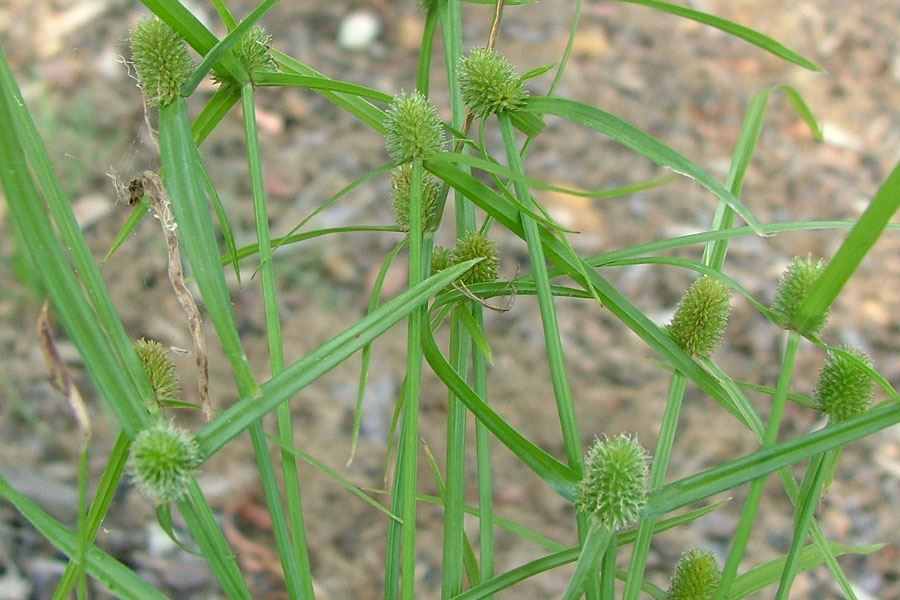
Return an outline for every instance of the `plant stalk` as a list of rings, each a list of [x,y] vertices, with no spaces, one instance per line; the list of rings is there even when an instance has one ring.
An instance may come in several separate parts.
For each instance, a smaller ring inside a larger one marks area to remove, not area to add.
[[[752,481],[736,532],[723,570],[721,582],[715,596],[715,600],[726,600],[735,579],[752,530],[767,477],[762,477]],[[772,401],[771,411],[762,442],[762,447],[767,448],[776,444],[795,366],[796,358],[801,338],[796,332],[790,331],[787,335],[780,373]]]
[[[284,370],[284,353],[277,294],[277,283],[272,256],[271,234],[269,226],[266,195],[255,114],[255,97],[253,84],[248,81],[241,89],[246,144],[259,252],[261,284],[264,301],[265,319],[271,371],[274,377]],[[294,447],[293,421],[289,402],[280,403],[276,411],[277,428],[281,451],[282,474],[287,505],[287,518],[293,549],[299,569],[298,576],[304,598],[315,598],[302,504],[298,467],[296,457],[286,449]]]

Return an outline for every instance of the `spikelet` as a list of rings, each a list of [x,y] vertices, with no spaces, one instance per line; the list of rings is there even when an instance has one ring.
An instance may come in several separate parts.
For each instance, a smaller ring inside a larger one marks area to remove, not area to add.
[[[668,600],[711,600],[720,584],[721,575],[717,560],[711,552],[694,549],[683,554],[676,566],[675,572],[670,585]]]
[[[392,204],[396,223],[405,231],[409,231],[409,216],[412,175],[412,164],[406,163],[395,169],[392,173],[393,200]],[[439,219],[438,210],[438,205],[440,186],[435,178],[426,174],[423,180],[421,200],[423,229],[426,232],[434,231],[437,227]]]
[[[722,340],[728,321],[730,310],[730,289],[718,279],[705,276],[694,282],[682,296],[672,321],[668,328],[669,333],[675,342],[687,353],[694,356],[708,357]]]
[[[444,149],[445,137],[442,123],[435,106],[424,96],[417,91],[409,94],[404,93],[397,94],[387,110],[385,124],[386,132],[385,136],[386,148],[391,158],[397,162],[407,162],[411,160],[425,160]]]
[[[142,339],[135,343],[135,350],[143,366],[158,405],[164,405],[178,400],[181,392],[179,380],[174,362],[166,349],[158,342],[152,340]]]
[[[782,327],[795,330],[804,335],[816,335],[821,332],[828,317],[827,313],[822,315],[808,327],[804,328],[798,327],[800,307],[808,296],[813,286],[825,267],[823,260],[813,260],[811,256],[804,259],[795,257],[780,278],[772,308],[779,322]]]
[[[851,348],[843,348],[844,352],[830,351],[820,372],[815,394],[819,409],[828,416],[832,422],[838,423],[865,413],[871,406],[874,394],[874,382],[860,363],[872,367],[872,362],[866,354]],[[854,361],[848,354],[856,358],[859,362]]]
[[[648,454],[634,437],[624,434],[611,438],[597,439],[585,456],[583,477],[576,490],[576,503],[580,511],[593,516],[602,525],[614,531],[635,523],[647,501],[648,471]]]
[[[201,462],[201,457],[199,448],[192,435],[169,422],[159,421],[139,433],[135,438],[131,448],[128,465],[132,479],[143,494],[158,504],[162,504],[178,500],[184,496],[190,479]]]
[[[456,245],[451,253],[451,264],[456,264],[477,258],[485,259],[469,269],[459,280],[466,285],[491,282],[495,281],[498,276],[499,261],[496,244],[477,231],[473,231],[458,239]]]
[[[161,20],[155,17],[141,21],[131,33],[131,47],[132,59],[139,81],[147,102],[151,106],[166,106],[180,96],[181,88],[193,69],[193,64],[184,42],[174,30]]]
[[[464,103],[478,118],[484,118],[497,113],[516,110],[523,107],[528,95],[521,78],[506,58],[491,49],[485,48],[476,48],[460,60],[459,81]]]

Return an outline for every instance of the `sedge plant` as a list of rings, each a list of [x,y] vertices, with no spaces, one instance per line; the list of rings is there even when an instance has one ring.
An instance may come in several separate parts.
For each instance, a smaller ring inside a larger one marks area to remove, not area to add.
[[[768,87],[750,100],[724,183],[656,137],[599,107],[556,95],[575,42],[582,6],[575,0],[567,44],[558,63],[521,73],[501,52],[505,11],[529,11],[529,1],[437,0],[420,3],[424,22],[413,91],[384,91],[329,76],[282,51],[260,23],[278,2],[264,0],[240,20],[224,0],[212,0],[225,35],[218,37],[179,2],[143,1],[151,14],[131,31],[131,58],[149,118],[158,121],[158,172],[145,174],[129,187],[135,207],[104,260],[114,260],[149,212],[163,224],[173,293],[187,306],[195,289],[233,377],[238,400],[229,406],[209,405],[208,421],[192,428],[178,420],[174,409],[192,408],[165,347],[128,332],[50,161],[6,58],[0,50],[0,178],[19,254],[34,268],[34,284],[83,358],[84,369],[120,431],[90,503],[86,446],[77,468],[81,499],[75,524],[62,524],[0,477],[0,494],[69,560],[54,597],[89,596],[89,577],[123,598],[164,598],[166,594],[102,549],[95,539],[123,478],[129,477],[173,539],[173,511],[179,511],[188,529],[175,542],[203,556],[225,597],[258,598],[195,478],[213,455],[248,432],[288,599],[316,597],[316,541],[307,534],[302,494],[298,462],[310,463],[387,520],[382,587],[385,599],[426,597],[418,557],[421,502],[442,508],[440,597],[447,599],[491,598],[563,564],[575,566],[560,597],[610,600],[614,598],[737,599],[770,588],[777,598],[789,598],[797,573],[823,564],[846,597],[856,598],[853,584],[836,557],[874,552],[879,546],[851,546],[827,538],[814,516],[846,446],[900,422],[900,397],[870,359],[858,351],[828,344],[828,311],[880,235],[900,228],[890,221],[900,205],[900,165],[892,172],[857,221],[760,222],[740,196],[773,92],[782,92],[817,138],[822,131],[798,90],[788,86]],[[556,190],[604,201],[666,184],[668,176],[599,191],[550,183],[528,174],[528,148],[554,118],[611,138],[624,148],[699,184],[716,202],[710,230],[582,256],[539,200],[538,190]],[[317,94],[384,138],[385,162],[321,203],[315,212],[281,237],[273,235],[256,113],[258,87],[293,88]],[[395,404],[384,502],[302,448],[304,424],[290,405],[297,393],[359,352],[362,359],[350,457],[355,453],[373,343],[406,321],[405,381]],[[579,403],[567,367],[559,298],[599,305],[651,349],[671,374],[667,398],[645,398],[665,408],[652,456],[630,434],[584,432],[579,416],[596,408]],[[401,236],[384,257],[364,315],[304,356],[288,357],[282,330],[287,325],[279,300],[279,247],[357,232]],[[499,310],[491,298],[536,295],[557,416],[561,458],[517,429],[488,399],[493,352],[484,310]],[[737,238],[813,230],[850,231],[831,259],[794,258],[766,305],[728,274],[728,244]],[[693,387],[759,440],[759,449],[671,481],[667,472],[678,447],[680,410]],[[495,513],[494,448],[503,446],[553,493],[571,505],[576,520],[571,535],[541,532]],[[238,249],[230,216],[204,166],[203,142],[240,104],[256,243]],[[708,550],[690,549],[672,566],[669,590],[655,586],[645,572],[649,550],[661,532],[687,525],[721,507],[722,502],[687,508],[726,492],[741,496],[741,514],[722,564]],[[733,302],[747,302],[783,340],[776,386],[735,380],[713,360],[716,348],[729,345],[726,327]],[[636,264],[695,271],[668,325],[658,323],[607,279],[605,270]],[[749,566],[745,550],[758,525],[764,485],[774,472],[795,509],[790,551],[771,563]],[[225,273],[232,267],[241,286],[240,262],[252,259],[258,263],[269,377],[253,372]],[[392,223],[313,229],[307,223],[358,187],[380,178],[390,179]],[[661,0],[622,0],[718,29],[801,69],[819,71],[819,66],[776,40],[729,20]],[[447,396],[443,466],[425,446],[439,494],[429,495],[421,478],[423,372],[427,364]],[[535,559],[498,574],[496,534],[499,530],[543,548]],[[813,399],[791,391],[799,351],[824,351],[826,358]],[[789,402],[828,417],[825,427],[783,439],[782,425]],[[480,46],[464,49],[463,12],[489,19],[489,36]],[[528,255],[527,272],[505,281],[501,252],[517,242]],[[408,285],[390,299],[381,297],[388,270],[405,251]],[[218,87],[195,115],[188,103],[206,77]],[[431,80],[445,79],[449,106],[440,108],[429,96]],[[486,139],[490,128],[497,128],[502,150],[496,157]],[[466,532],[466,514],[478,521],[477,543]],[[676,247],[698,251],[693,259],[666,255]],[[806,476],[798,484],[790,467],[806,463]],[[433,244],[442,231],[455,241],[447,248]],[[553,82],[543,90],[537,79],[554,68]],[[747,390],[763,391],[763,407],[751,402]],[[275,414],[275,432],[267,433],[264,418]],[[475,423],[474,453],[466,425]],[[449,344],[438,342],[448,320]],[[874,405],[876,388],[886,399]]]

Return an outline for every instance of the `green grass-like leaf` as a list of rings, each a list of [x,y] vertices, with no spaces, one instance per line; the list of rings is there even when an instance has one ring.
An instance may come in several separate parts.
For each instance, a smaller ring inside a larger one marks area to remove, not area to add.
[[[888,223],[900,207],[900,164],[898,164],[885,181],[863,214],[854,226],[841,246],[828,264],[799,310],[799,324],[801,328],[811,326],[825,314],[847,282],[888,225]]]
[[[744,26],[723,18],[659,0],[617,0],[621,2],[646,6],[664,12],[689,19],[718,29],[743,40],[787,61],[813,71],[822,71],[821,67],[773,39]]]
[[[87,561],[86,568],[89,574],[100,582],[118,598],[138,600],[165,600],[166,596],[145,580],[136,575],[133,571],[106,553],[91,545],[87,552]],[[4,477],[0,476],[0,497],[11,503],[52,545],[72,559],[76,558],[78,551],[78,537],[54,519],[34,502],[11,487]]]
[[[598,131],[661,166],[668,167],[677,173],[691,178],[710,191],[742,217],[757,233],[762,234],[759,223],[747,207],[727,189],[694,163],[653,137],[625,121],[611,114],[591,106],[572,100],[556,97],[531,97],[527,103],[527,110],[541,114],[552,114]]]

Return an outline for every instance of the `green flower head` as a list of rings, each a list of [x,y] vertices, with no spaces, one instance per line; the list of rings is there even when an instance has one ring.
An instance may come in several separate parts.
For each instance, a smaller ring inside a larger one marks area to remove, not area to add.
[[[161,20],[155,17],[142,21],[131,33],[131,47],[132,59],[137,75],[139,83],[148,104],[152,106],[166,106],[179,97],[181,88],[193,69],[193,64],[184,42],[174,30]]]
[[[168,351],[158,342],[152,340],[142,339],[135,343],[135,350],[143,366],[155,396],[157,404],[161,405],[178,400],[180,395],[180,385],[175,365]]]
[[[523,107],[528,95],[521,78],[506,58],[491,49],[485,48],[475,48],[461,60],[459,74],[460,87],[465,104],[477,117],[484,118],[497,113],[516,110]]]
[[[683,554],[677,565],[671,582],[668,600],[712,600],[719,585],[721,576],[717,560],[711,552],[694,549]]]
[[[708,276],[703,276],[691,285],[681,299],[668,330],[674,341],[689,355],[708,357],[722,340],[727,324],[730,311],[730,289],[719,280]]]
[[[432,251],[431,270],[432,274],[434,274],[444,270],[452,265],[452,250],[445,247],[439,246],[435,246]]]
[[[815,394],[819,409],[828,416],[832,422],[838,423],[863,414],[870,408],[873,400],[875,383],[862,365],[872,368],[872,362],[866,354],[851,348],[843,348],[841,352],[833,350],[828,353],[825,364],[820,372]]]
[[[395,162],[407,162],[411,160],[425,160],[442,151],[445,144],[443,124],[434,105],[424,96],[417,91],[410,94],[401,93],[396,96],[388,108],[385,123],[385,140],[388,153]]]
[[[392,171],[393,207],[396,223],[405,231],[409,231],[409,216],[412,175],[412,164],[406,163]],[[421,199],[423,224],[425,232],[434,231],[437,227],[439,218],[438,205],[440,186],[435,178],[426,174],[423,180],[422,195]]]
[[[194,438],[187,432],[168,422],[160,421],[139,433],[135,438],[132,445],[128,465],[131,476],[136,485],[145,495],[158,504],[162,504],[178,500],[184,496],[191,477],[201,463],[200,450]]]
[[[241,37],[234,47],[233,54],[242,64],[251,75],[254,70],[267,70],[272,71],[277,70],[277,64],[270,52],[272,40],[272,36],[259,26],[254,26]]]
[[[485,259],[476,264],[460,277],[459,281],[467,285],[492,282],[496,280],[498,276],[499,261],[496,244],[479,232],[473,231],[458,240],[450,255],[452,264],[456,264],[477,258]]]
[[[648,454],[635,438],[622,433],[618,437],[598,439],[585,455],[583,480],[579,483],[576,493],[576,503],[580,511],[593,516],[602,525],[614,531],[628,526],[637,521],[647,501],[648,471]]]
[[[808,327],[802,330],[798,327],[800,307],[808,296],[816,281],[826,267],[823,260],[813,260],[811,256],[804,259],[795,257],[780,278],[772,308],[776,315],[780,324],[787,329],[793,329],[804,335],[817,335],[825,325],[828,315],[824,314]]]

